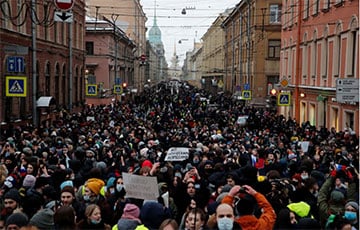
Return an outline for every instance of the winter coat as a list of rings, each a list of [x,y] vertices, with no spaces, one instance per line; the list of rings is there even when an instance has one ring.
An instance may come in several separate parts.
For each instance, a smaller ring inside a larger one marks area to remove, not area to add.
[[[257,192],[254,196],[260,209],[263,209],[263,211],[259,218],[257,218],[253,215],[247,215],[241,216],[234,220],[238,223],[239,225],[240,223],[241,228],[245,230],[256,230],[269,229],[273,229],[276,219],[276,215],[274,210],[271,205],[261,193]],[[222,201],[222,203],[226,203],[232,206],[234,197],[232,196],[226,195]]]

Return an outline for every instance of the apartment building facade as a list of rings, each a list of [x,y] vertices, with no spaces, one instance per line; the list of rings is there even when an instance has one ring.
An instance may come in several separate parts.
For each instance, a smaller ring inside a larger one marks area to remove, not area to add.
[[[145,65],[141,65],[141,56],[146,54],[146,29],[145,24],[147,20],[141,4],[140,5],[140,0],[130,0],[126,1],[110,0],[87,0],[86,2],[89,15],[96,18],[101,19],[105,18],[109,20],[115,24],[125,32],[128,38],[130,38],[136,45],[133,51],[136,58],[134,61],[134,78],[129,80],[127,83],[129,89],[136,91],[142,91],[143,87],[146,83],[145,74]]]
[[[218,92],[224,90],[224,64],[225,54],[224,50],[225,36],[224,31],[221,27],[222,22],[223,23],[229,12],[224,12],[218,16],[207,31],[202,38],[203,43],[202,54],[202,64],[201,83],[204,89],[211,92]]]
[[[120,100],[123,93],[130,93],[124,87],[129,80],[134,78],[134,55],[132,51],[136,46],[126,35],[121,29],[110,22],[106,20],[97,20],[91,17],[86,17],[86,34],[85,38],[86,54],[86,58],[85,81],[86,85],[96,85],[97,92],[94,95],[86,93],[86,104],[109,104],[112,99]]]
[[[26,1],[12,1],[8,0],[2,2],[0,30],[0,60],[2,60],[0,71],[0,76],[3,87],[0,88],[0,121],[10,123],[14,121],[20,121],[33,122],[35,126],[50,115],[54,115],[62,109],[70,111],[83,107],[84,101],[84,65],[85,61],[84,52],[85,4],[84,0],[75,1],[71,12],[66,12],[66,16],[72,16],[63,21],[59,21],[59,17],[55,16],[55,12],[62,14],[52,1],[39,0],[33,5]],[[38,101],[40,98],[44,99],[39,105]]]
[[[338,79],[359,79],[359,0],[313,0],[309,1],[283,0],[281,57],[280,76],[289,81],[289,86],[285,90],[290,92],[292,96],[291,106],[279,108],[279,112],[296,118],[301,123],[308,120],[312,126],[334,128],[338,131],[349,129],[359,132],[359,104],[356,100],[341,102],[336,100],[336,86]]]
[[[240,93],[244,90],[251,91],[251,97],[248,98],[250,103],[263,103],[265,100],[274,84],[278,82],[279,76],[281,26],[281,0],[245,0],[237,4],[229,15],[222,24],[225,34],[225,41],[224,45],[225,53],[224,74],[225,72],[224,83],[225,90],[234,93]]]

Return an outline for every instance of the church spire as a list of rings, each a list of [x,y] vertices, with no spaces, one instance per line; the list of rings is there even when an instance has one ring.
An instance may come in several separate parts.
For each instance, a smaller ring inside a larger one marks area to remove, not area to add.
[[[156,15],[157,17],[156,12],[156,0],[154,0],[154,19],[153,26],[157,26],[157,20]]]

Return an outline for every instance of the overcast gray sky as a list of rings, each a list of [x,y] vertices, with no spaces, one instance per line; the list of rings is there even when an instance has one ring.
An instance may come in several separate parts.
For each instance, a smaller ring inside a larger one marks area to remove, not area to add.
[[[156,7],[157,23],[162,33],[162,40],[164,44],[165,51],[165,55],[169,65],[174,52],[174,44],[176,44],[176,51],[182,65],[182,63],[186,52],[192,50],[194,41],[199,42],[201,38],[220,13],[224,12],[225,9],[233,7],[241,1],[239,0],[141,0],[141,3],[148,19],[146,25],[149,29],[153,26],[155,2],[156,1]],[[185,15],[181,14],[183,8],[187,9]],[[177,42],[181,40],[181,45]]]

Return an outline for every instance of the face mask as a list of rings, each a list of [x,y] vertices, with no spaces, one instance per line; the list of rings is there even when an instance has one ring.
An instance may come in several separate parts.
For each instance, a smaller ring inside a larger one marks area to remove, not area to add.
[[[345,219],[350,220],[348,221],[353,221],[357,219],[357,214],[354,212],[349,211],[345,211],[344,215]]]
[[[89,195],[84,195],[83,197],[84,201],[89,201],[90,199]]]
[[[225,217],[221,218],[217,220],[217,225],[219,229],[220,230],[231,230],[233,227],[233,220],[229,218]]]
[[[193,159],[193,163],[195,164],[199,163],[199,160],[197,159]]]
[[[117,184],[116,186],[116,190],[119,192],[121,192],[121,191],[123,188],[123,184]]]
[[[114,194],[115,193],[115,189],[114,188],[110,188],[109,190],[110,194]]]
[[[92,219],[90,220],[92,224],[96,224],[95,225],[100,223],[101,221],[101,219],[97,220],[94,220]]]
[[[304,180],[308,179],[308,175],[301,175],[302,180]]]

